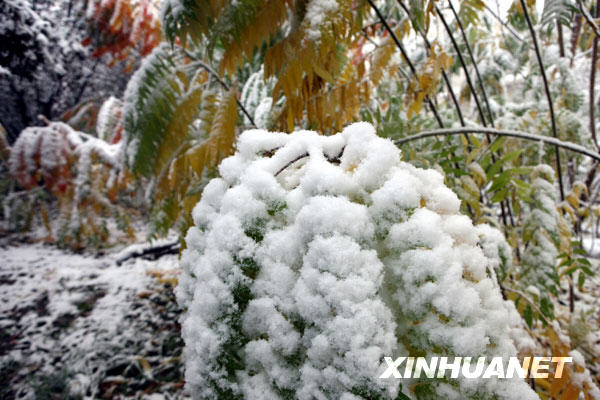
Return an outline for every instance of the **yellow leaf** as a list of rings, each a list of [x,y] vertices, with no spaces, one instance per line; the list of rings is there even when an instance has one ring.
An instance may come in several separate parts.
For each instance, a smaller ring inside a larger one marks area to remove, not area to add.
[[[151,371],[152,369],[149,363],[145,358],[141,357],[137,359],[138,360],[144,371],[147,372]]]

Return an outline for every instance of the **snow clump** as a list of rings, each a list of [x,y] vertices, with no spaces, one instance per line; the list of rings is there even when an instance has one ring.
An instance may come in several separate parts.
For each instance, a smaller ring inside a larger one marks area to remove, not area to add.
[[[194,224],[187,235],[177,296],[186,311],[182,321],[182,334],[185,341],[186,383],[194,398],[301,399],[397,399],[401,392],[410,398],[476,399],[485,398],[530,400],[538,397],[522,379],[378,379],[385,368],[384,357],[419,356],[496,356],[509,357],[518,354],[511,336],[513,309],[503,299],[492,271],[506,268],[504,247],[493,246],[499,237],[487,229],[476,229],[468,217],[459,214],[460,199],[444,184],[443,175],[433,170],[420,169],[401,161],[400,151],[391,141],[378,137],[370,123],[357,123],[330,137],[304,130],[289,134],[250,130],[240,136],[236,154],[220,163],[220,176],[209,183],[193,212]]]

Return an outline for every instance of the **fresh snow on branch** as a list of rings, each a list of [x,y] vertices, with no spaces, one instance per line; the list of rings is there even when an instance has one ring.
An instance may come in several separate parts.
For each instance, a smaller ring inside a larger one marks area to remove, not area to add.
[[[246,131],[240,136],[236,154],[220,163],[221,178],[211,180],[193,212],[195,226],[188,231],[177,298],[186,311],[181,329],[185,342],[186,382],[194,398],[281,398],[318,399],[397,398],[399,391],[412,398],[414,385],[438,398],[451,399],[495,398],[500,399],[537,399],[537,395],[521,379],[377,379],[385,369],[383,359],[419,354],[427,356],[511,357],[517,354],[515,342],[521,320],[512,303],[503,300],[495,275],[508,268],[506,241],[490,227],[474,227],[468,217],[459,214],[460,202],[437,171],[420,169],[400,161],[400,152],[391,141],[377,137],[371,124],[357,123],[328,138],[306,130],[287,135],[259,130]]]

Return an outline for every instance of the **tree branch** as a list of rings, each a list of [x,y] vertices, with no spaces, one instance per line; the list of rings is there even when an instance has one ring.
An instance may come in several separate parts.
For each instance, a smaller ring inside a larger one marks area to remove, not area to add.
[[[547,78],[538,43],[536,34],[531,21],[525,0],[520,0],[522,9],[533,40],[535,52],[539,66],[549,107],[553,138],[558,139],[557,127],[554,112],[553,104]],[[563,183],[559,147],[555,145],[556,164],[560,193],[560,198],[563,202],[565,197],[564,192],[564,187]]]
[[[461,126],[466,126],[462,112],[459,103],[452,87],[450,81],[444,68],[441,69],[443,79],[446,85],[449,94],[451,98],[455,108],[455,110],[459,119]],[[402,0],[397,0],[397,1],[407,15],[409,19],[413,19],[412,18],[410,10]],[[426,34],[419,28],[419,32],[427,48],[430,49],[431,45],[428,39]],[[470,141],[469,137],[465,134],[465,138],[470,147]]]
[[[465,31],[462,23],[453,5],[451,0],[447,0],[452,11],[459,28],[462,37],[475,71],[477,80],[480,88],[483,99],[486,105],[489,121],[491,126],[494,127],[494,123],[491,109],[488,98],[486,93],[478,66],[474,56]]]
[[[596,37],[600,37],[600,29],[598,26],[594,21],[592,17],[584,6],[582,0],[578,0],[578,3],[579,9],[582,15],[586,21],[593,31],[596,36]],[[596,7],[597,9],[598,7],[598,3]]]
[[[413,76],[416,76],[416,69],[412,63],[404,47],[395,34],[387,22],[383,15],[377,7],[372,0],[368,0],[368,2],[375,12],[399,49],[401,52],[403,57],[408,64]],[[427,97],[428,104],[436,119],[440,127],[443,128],[444,124],[435,106],[429,97]]]
[[[482,107],[479,99],[476,92],[469,73],[465,62],[457,42],[456,41],[449,26],[446,21],[442,13],[438,7],[434,5],[436,12],[440,18],[456,52],[460,62],[465,75],[466,80],[476,104],[481,122],[484,126],[488,126],[484,116]]]
[[[517,33],[507,24],[484,2],[484,6],[489,13],[504,27],[517,39],[522,42],[523,42],[523,38]]]
[[[565,142],[555,138],[542,135],[533,134],[519,131],[507,130],[501,130],[493,128],[479,127],[465,127],[463,128],[450,128],[424,131],[417,134],[396,140],[394,144],[399,145],[412,141],[434,136],[440,136],[457,135],[467,133],[472,133],[487,134],[499,136],[515,137],[517,138],[545,143],[581,154],[585,155],[595,160],[600,161],[600,153],[593,152],[580,145],[569,142]]]
[[[224,82],[216,71],[211,67],[198,58],[187,49],[183,47],[181,47],[186,55],[192,59],[193,59],[195,63],[204,69],[212,75],[217,81],[226,91],[230,91],[230,87]],[[236,96],[236,102],[238,106],[248,119],[253,127],[257,129],[257,127],[253,119],[243,105]]]
[[[178,239],[174,241],[169,243],[157,245],[151,246],[153,245],[144,246],[141,248],[130,251],[124,251],[123,254],[119,255],[115,261],[118,267],[126,261],[133,258],[142,258],[151,260],[155,260],[159,258],[164,255],[171,254],[178,254],[180,250],[180,244]]]
[[[595,80],[597,67],[598,55],[598,41],[599,37],[597,34],[594,38],[592,48],[592,57],[590,74],[589,93],[589,121],[591,136],[594,143],[598,150],[600,150],[600,146],[597,140],[596,130],[595,111],[595,95],[594,91],[595,87]],[[600,14],[600,0],[597,0],[596,4],[595,13],[596,19]],[[581,0],[580,2],[580,8],[581,6]]]

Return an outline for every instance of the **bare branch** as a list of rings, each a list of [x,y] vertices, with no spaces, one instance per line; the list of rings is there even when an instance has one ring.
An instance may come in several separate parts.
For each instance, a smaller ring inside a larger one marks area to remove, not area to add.
[[[417,134],[396,140],[394,144],[399,145],[412,141],[434,136],[440,136],[457,135],[467,133],[476,133],[512,137],[545,143],[584,155],[596,160],[600,161],[600,153],[593,152],[580,145],[569,142],[562,141],[552,137],[511,130],[501,130],[493,128],[479,127],[464,127],[460,128],[450,128],[424,131]]]
[[[198,58],[187,49],[182,47],[185,54],[192,59],[193,59],[196,64],[210,73],[225,90],[228,91],[230,90],[230,87],[224,82],[216,71],[211,67]],[[240,101],[236,98],[236,102],[238,106],[248,119],[253,127],[255,128],[257,127],[253,119],[245,108]]]
[[[447,88],[449,94],[451,98],[454,105],[455,110],[459,119],[461,126],[466,126],[462,112],[459,103],[452,87],[450,81],[444,68],[441,69],[442,76]],[[402,0],[397,0],[397,1],[409,18],[412,19],[410,10]],[[418,30],[427,48],[429,49],[431,48],[431,44],[428,39],[426,34],[420,29]],[[469,137],[465,134],[465,138],[470,147],[470,141]]]
[[[594,92],[595,86],[595,80],[597,67],[598,55],[598,41],[599,37],[596,35],[594,38],[592,48],[592,57],[590,73],[589,94],[589,121],[591,136],[594,143],[596,147],[600,150],[600,146],[598,142],[596,132],[595,109],[595,96]],[[600,12],[600,0],[596,2],[595,14],[597,18]],[[580,0],[580,9],[582,6]]]
[[[465,31],[462,23],[453,5],[451,0],[448,1],[448,2],[457,23],[472,64],[474,68],[483,99],[486,105],[489,121],[491,126],[494,127],[494,123],[491,108],[488,99],[487,94],[484,87],[479,68],[474,56]]]
[[[406,50],[389,25],[381,12],[377,7],[372,0],[368,0],[368,2],[375,12],[399,49],[401,52],[404,59],[406,60],[413,75],[416,76],[416,69],[412,63],[410,59]],[[437,121],[439,126],[443,128],[444,124],[434,104],[428,96],[427,98],[428,104],[435,117]]]
[[[487,124],[480,101],[475,90],[471,77],[469,73],[461,51],[454,37],[452,32],[443,15],[443,14],[435,4],[434,6],[436,11],[441,20],[448,35],[456,52],[460,62],[465,75],[466,80],[476,104],[481,122],[485,127]]]
[[[507,24],[486,4],[484,2],[484,6],[491,15],[505,28],[517,39],[522,42],[523,38],[517,33]]]
[[[593,18],[583,4],[582,0],[578,0],[578,3],[579,9],[584,18],[593,31],[596,36],[596,37],[600,37],[600,29],[596,23],[595,23]],[[597,4],[596,9],[599,8]]]
[[[531,21],[525,0],[520,0],[521,5],[534,45],[535,52],[543,81],[545,91],[549,107],[553,137],[558,140],[558,136],[553,104],[547,78],[538,43],[536,34]],[[560,192],[560,198],[563,202],[565,197],[560,156],[559,147],[555,145],[556,166]]]

